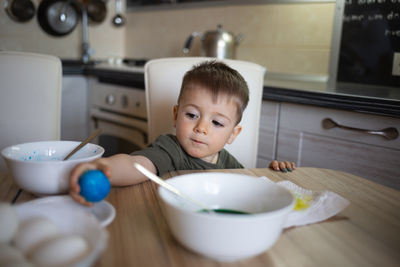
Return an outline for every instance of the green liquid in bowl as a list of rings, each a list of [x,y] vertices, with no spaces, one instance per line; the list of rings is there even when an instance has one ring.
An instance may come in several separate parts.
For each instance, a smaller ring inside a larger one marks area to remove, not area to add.
[[[244,215],[248,215],[251,213],[236,210],[226,209],[213,209],[209,210],[204,209],[197,211],[203,213],[209,213],[207,212],[212,211],[216,213],[231,214]]]

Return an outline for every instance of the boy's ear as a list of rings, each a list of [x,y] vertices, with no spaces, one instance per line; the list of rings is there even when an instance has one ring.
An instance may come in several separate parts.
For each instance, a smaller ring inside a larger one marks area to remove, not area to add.
[[[173,108],[173,114],[174,116],[173,121],[174,127],[176,127],[176,123],[178,114],[178,105],[175,105]]]
[[[237,136],[238,136],[242,129],[242,126],[238,124],[238,125],[235,126],[227,142],[229,144],[233,143],[233,142]]]

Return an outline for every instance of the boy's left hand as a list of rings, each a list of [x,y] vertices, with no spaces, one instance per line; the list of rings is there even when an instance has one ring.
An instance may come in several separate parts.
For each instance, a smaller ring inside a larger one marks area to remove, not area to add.
[[[286,162],[274,160],[270,163],[269,167],[277,171],[281,171],[285,173],[288,171],[291,172],[296,169],[294,162],[292,162],[286,161]]]

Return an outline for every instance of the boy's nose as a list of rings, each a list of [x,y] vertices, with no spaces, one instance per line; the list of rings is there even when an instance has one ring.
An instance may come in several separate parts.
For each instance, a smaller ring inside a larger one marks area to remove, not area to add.
[[[196,133],[207,134],[208,132],[206,123],[201,120],[196,124],[196,125],[194,129],[194,130]]]

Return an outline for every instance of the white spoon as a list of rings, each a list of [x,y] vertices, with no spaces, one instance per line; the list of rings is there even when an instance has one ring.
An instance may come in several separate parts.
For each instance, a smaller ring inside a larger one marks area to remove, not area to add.
[[[212,212],[212,209],[210,208],[205,204],[200,201],[196,200],[195,200],[179,191],[179,190],[170,184],[169,184],[154,174],[138,163],[135,162],[134,165],[136,169],[137,169],[143,174],[151,180],[161,186],[175,194],[197,206],[199,206],[203,210],[208,212]]]
[[[210,214],[222,213],[229,214],[249,214],[249,213],[241,211],[229,209],[220,208],[216,209],[213,209],[209,207],[205,204],[200,201],[196,200],[185,194],[180,191],[176,188],[170,184],[167,183],[159,177],[154,174],[141,165],[135,162],[134,165],[136,169],[137,169],[143,174],[151,180],[156,183],[168,190],[184,199],[201,208],[200,212],[206,212]]]

